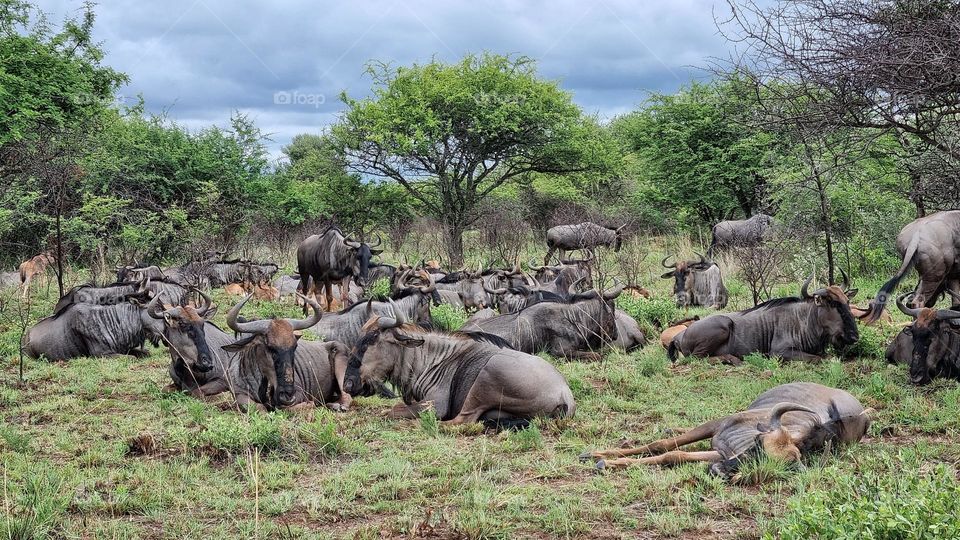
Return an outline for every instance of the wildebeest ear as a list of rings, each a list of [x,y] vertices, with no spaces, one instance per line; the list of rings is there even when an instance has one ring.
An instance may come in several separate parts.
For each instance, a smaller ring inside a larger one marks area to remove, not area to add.
[[[235,342],[221,347],[224,350],[228,352],[238,352],[253,341],[258,335],[257,334],[253,334]]]
[[[675,271],[671,271],[662,275],[661,278],[667,279],[675,276]]]
[[[371,255],[374,256],[380,255],[383,251],[382,249],[371,249]]]
[[[408,348],[414,348],[419,347],[423,345],[425,341],[422,339],[410,337],[403,334],[397,333],[396,336],[397,341],[402,345]]]
[[[767,433],[771,431],[772,431],[769,425],[767,425],[763,423],[758,423],[756,427],[757,431],[761,433]]]
[[[858,293],[859,289],[852,289],[846,292],[846,294],[848,300],[853,298]]]

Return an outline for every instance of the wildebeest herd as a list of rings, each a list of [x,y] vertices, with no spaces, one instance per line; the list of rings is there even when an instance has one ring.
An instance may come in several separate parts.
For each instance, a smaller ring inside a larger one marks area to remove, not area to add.
[[[106,286],[80,285],[63,294],[51,313],[26,331],[21,347],[29,357],[60,361],[82,356],[145,355],[145,342],[166,347],[170,357],[170,389],[204,399],[228,391],[239,408],[301,410],[320,405],[347,412],[354,397],[378,394],[403,400],[390,411],[395,418],[412,418],[431,408],[441,421],[452,424],[481,422],[494,429],[522,429],[535,417],[571,418],[577,409],[571,389],[557,368],[535,354],[545,352],[559,359],[597,361],[612,347],[629,351],[646,345],[648,340],[637,321],[615,305],[628,283],[598,288],[594,265],[598,248],[620,249],[624,228],[585,223],[555,227],[546,234],[547,255],[542,266],[444,270],[434,261],[398,266],[374,262],[379,245],[353,240],[334,226],[304,240],[296,251],[297,275],[278,275],[279,265],[242,259],[224,260],[214,251],[173,269],[135,263],[118,268],[117,282]],[[799,296],[773,299],[746,310],[678,321],[659,337],[672,361],[681,354],[736,364],[752,353],[808,362],[820,360],[831,346],[840,350],[859,341],[858,324],[877,322],[890,295],[912,266],[921,274],[917,289],[895,299],[899,310],[913,319],[888,347],[887,360],[908,365],[911,382],[924,385],[937,377],[960,377],[960,211],[950,211],[917,220],[904,228],[897,242],[904,264],[867,309],[854,308],[849,280],[811,291],[812,276],[799,286]],[[870,413],[847,391],[796,381],[765,391],[745,411],[704,424],[675,437],[640,446],[585,453],[602,468],[639,464],[710,463],[710,472],[729,477],[745,459],[763,453],[792,461],[836,443],[858,442],[868,430]],[[707,255],[663,265],[670,270],[661,277],[673,280],[676,305],[724,309],[729,299],[718,263],[711,259],[717,250],[762,242],[773,218],[761,215],[746,221],[718,223]],[[302,318],[249,319],[240,314],[252,297],[269,301],[291,296],[304,306]],[[473,313],[458,331],[436,330],[430,307],[449,303]],[[243,296],[226,314],[227,332],[210,321],[218,309],[206,291],[219,287]],[[55,260],[47,252],[20,265],[20,284],[26,297],[31,280]],[[680,447],[710,437],[713,443],[709,451],[680,451]],[[389,294],[377,296],[369,292],[382,279],[389,283]],[[935,309],[939,297],[950,294],[951,308]],[[573,251],[583,252],[583,259],[566,258]]]

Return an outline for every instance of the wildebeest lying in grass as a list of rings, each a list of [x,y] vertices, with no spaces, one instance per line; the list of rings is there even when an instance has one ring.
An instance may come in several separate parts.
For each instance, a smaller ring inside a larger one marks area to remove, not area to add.
[[[107,305],[68,302],[61,305],[56,313],[39,321],[25,333],[22,342],[23,353],[32,358],[44,357],[48,360],[59,361],[85,356],[101,357],[128,354],[140,357],[149,355],[142,348],[146,339],[156,340],[161,329],[158,323],[146,315],[133,301],[145,301],[148,293],[143,290],[119,296],[115,302]]]
[[[668,349],[671,343],[675,337],[687,329],[693,323],[700,320],[700,316],[694,316],[692,317],[672,322],[669,325],[660,335],[660,342],[664,349]]]
[[[162,294],[167,301],[175,305],[185,304],[188,300],[188,290],[177,283],[163,279],[155,279],[145,278],[139,281],[118,282],[100,287],[89,284],[79,285],[70,289],[58,300],[53,309],[53,314],[57,314],[71,304],[83,304],[108,305],[121,303],[136,293],[145,292],[152,296],[156,296]]]
[[[618,339],[614,300],[622,291],[622,285],[618,285],[607,291],[601,292],[594,290],[576,294],[568,302],[544,301],[527,307],[516,313],[504,314],[484,320],[473,321],[464,326],[463,330],[484,332],[501,337],[516,350],[533,354],[545,351],[554,356],[574,359],[599,360],[601,350]]]
[[[957,305],[950,309],[914,308],[907,307],[903,300],[914,293],[908,293],[897,298],[897,305],[901,312],[913,318],[912,324],[904,328],[887,349],[887,357],[889,361],[908,364],[910,381],[914,384],[923,385],[930,383],[935,377],[960,378],[960,311]]]
[[[464,332],[443,333],[432,331],[407,323],[398,310],[395,317],[378,317],[364,325],[365,334],[352,352],[344,381],[344,390],[354,395],[371,395],[376,386],[389,379],[401,393],[404,403],[396,406],[390,415],[399,418],[415,418],[422,411],[432,407],[440,419],[448,424],[480,422],[501,427],[525,427],[533,417],[563,418],[574,416],[575,402],[565,379],[552,365],[538,357],[513,350],[501,339],[488,334]]]
[[[755,353],[781,357],[785,359],[819,360],[829,345],[848,346],[859,340],[859,330],[850,310],[847,297],[843,289],[835,285],[808,294],[811,277],[801,286],[801,296],[771,300],[745,311],[714,315],[693,323],[673,339],[668,349],[668,355],[672,361],[676,360],[678,351],[688,357],[715,358],[738,365],[744,356]]]
[[[615,312],[615,318],[617,330],[617,337],[612,343],[613,346],[628,352],[635,350],[642,347],[647,343],[647,339],[640,326],[635,319],[623,310],[617,309]]]
[[[596,465],[598,469],[622,467],[636,464],[647,465],[675,465],[691,462],[705,462],[710,464],[709,472],[724,477],[731,477],[746,460],[758,457],[760,453],[789,462],[798,462],[806,455],[824,450],[834,444],[846,444],[858,442],[865,435],[870,423],[869,412],[849,392],[809,382],[795,382],[775,387],[761,394],[745,411],[707,422],[678,436],[660,440],[634,448],[621,448],[582,454],[581,460],[599,459]],[[711,450],[705,451],[682,451],[680,447],[711,438]],[[635,459],[629,456],[647,456]]]

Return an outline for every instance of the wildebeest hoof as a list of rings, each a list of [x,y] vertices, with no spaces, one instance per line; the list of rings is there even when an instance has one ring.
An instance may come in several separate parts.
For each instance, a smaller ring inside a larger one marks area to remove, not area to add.
[[[337,412],[347,412],[349,408],[349,405],[345,405],[338,403],[331,403],[326,406],[331,410]]]
[[[591,461],[595,458],[594,457],[592,452],[585,452],[579,455],[579,460],[582,462],[587,462]]]
[[[595,469],[598,471],[602,471],[606,469],[606,465],[605,460],[600,459],[602,460],[597,461],[595,465]]]

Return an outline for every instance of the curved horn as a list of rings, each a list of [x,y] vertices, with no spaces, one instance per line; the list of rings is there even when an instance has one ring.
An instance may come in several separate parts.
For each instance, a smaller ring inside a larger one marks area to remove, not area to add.
[[[582,277],[571,283],[567,290],[568,296],[573,296],[577,291],[577,285],[584,281],[587,277]]]
[[[618,297],[622,292],[625,286],[616,279],[614,279],[614,286],[610,289],[606,290],[602,293],[604,300],[612,300]]]
[[[671,265],[667,265],[666,263],[669,258],[669,255],[668,257],[664,257],[662,261],[661,260],[661,265],[665,268],[676,268],[676,264],[675,262]]]
[[[239,313],[247,301],[252,297],[253,293],[249,293],[236,305],[227,313],[227,325],[236,332],[243,333],[261,334],[266,332],[269,328],[271,320],[261,320],[249,321],[240,323],[237,320]]]
[[[536,272],[541,271],[549,267],[547,266],[538,266],[535,262],[531,260],[528,264],[528,268],[531,270]]]
[[[162,292],[152,298],[145,307],[149,316],[155,319],[161,320],[164,319],[164,315],[160,312],[157,309],[159,302],[160,297],[164,293]]]
[[[389,301],[398,327],[400,325],[406,324],[406,318],[402,311],[396,303],[391,299],[387,301]]]
[[[938,310],[935,317],[939,320],[947,320],[956,319],[960,318],[960,311],[949,309],[945,309],[941,310]]]
[[[397,290],[403,290],[407,288],[406,280],[408,279],[410,274],[412,273],[412,269],[409,269],[402,272],[397,280],[396,284]]]
[[[379,235],[377,235],[377,244],[369,245],[370,249],[379,247],[382,243],[382,237]]]
[[[284,319],[290,324],[294,331],[304,330],[318,324],[322,317],[322,312],[318,303],[313,299],[297,293],[297,296],[310,306],[314,313],[308,319]]]
[[[839,269],[842,277],[842,286],[845,293],[850,289],[850,284],[848,275],[846,273],[842,267]]]
[[[911,293],[906,293],[897,297],[896,302],[898,309],[905,314],[915,319],[919,316],[921,309],[919,308],[908,308],[903,302],[906,297],[914,295]]]
[[[819,417],[817,413],[809,408],[795,403],[786,402],[784,403],[779,403],[771,408],[770,415],[770,426],[775,429],[781,429],[781,417],[788,412],[794,412],[796,411],[809,413]]]
[[[367,321],[373,314],[373,310],[372,306],[373,298],[370,298],[367,303],[365,309],[365,313]]]
[[[192,289],[199,294],[203,301],[203,304],[200,308],[196,309],[197,315],[202,317],[206,315],[211,308],[213,303],[211,298],[205,293],[197,288]]]
[[[801,287],[800,293],[802,299],[809,299],[810,297],[808,290],[810,283],[812,282],[814,277],[814,273],[811,273],[810,277],[805,280]]]
[[[486,293],[491,295],[496,296],[502,295],[508,292],[508,288],[489,289],[485,282],[482,287]]]
[[[359,248],[361,244],[360,243],[353,240],[348,237],[344,237],[342,241],[342,243],[348,247],[355,249]]]
[[[699,253],[695,253],[700,259],[699,263],[696,264],[700,265],[704,265],[707,264],[708,261],[706,259],[703,255]]]
[[[426,278],[428,284],[426,286],[422,286],[418,287],[419,291],[424,295],[428,295],[433,293],[436,289],[435,281],[432,274],[424,270],[420,270],[421,276]]]

